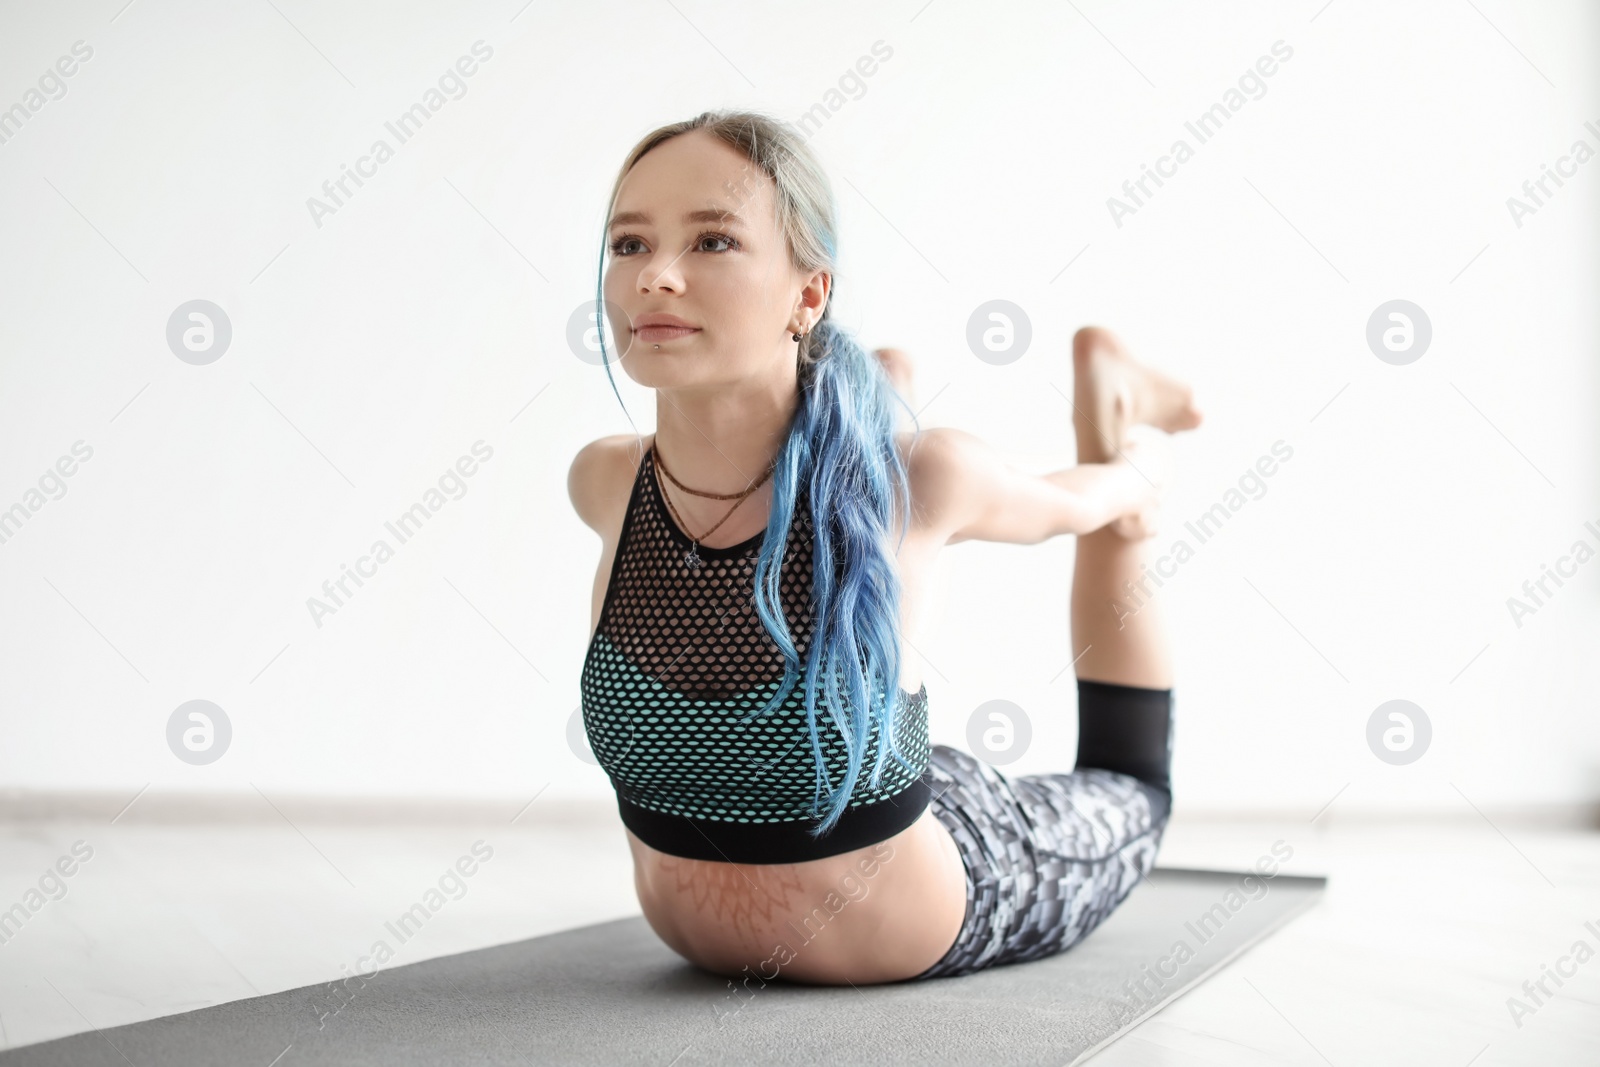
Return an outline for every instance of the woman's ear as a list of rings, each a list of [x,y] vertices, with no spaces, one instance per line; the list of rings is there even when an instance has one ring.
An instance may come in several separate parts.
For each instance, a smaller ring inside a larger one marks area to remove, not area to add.
[[[812,274],[802,287],[800,295],[800,311],[809,313],[804,316],[813,326],[821,319],[831,293],[831,275],[824,271],[818,270]]]

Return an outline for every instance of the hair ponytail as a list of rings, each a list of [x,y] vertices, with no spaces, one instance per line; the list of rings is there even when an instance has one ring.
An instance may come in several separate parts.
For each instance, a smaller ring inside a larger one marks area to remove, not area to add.
[[[779,594],[780,557],[799,484],[806,484],[813,538],[813,630],[805,661],[805,706],[817,768],[818,798],[827,793],[827,814],[814,835],[826,833],[842,813],[862,771],[865,752],[877,748],[869,782],[879,785],[888,755],[909,768],[897,729],[901,666],[900,615],[901,590],[890,542],[897,512],[909,516],[909,480],[894,444],[894,393],[880,363],[831,320],[831,304],[801,345],[800,402],[775,475],[793,483],[775,485],[774,499],[788,502],[782,517],[775,506],[756,569],[756,610],[784,653],[787,665],[799,662],[789,637]],[[849,756],[839,788],[829,789],[817,727],[818,688]],[[789,665],[775,701],[756,714],[766,714],[793,686],[795,669]],[[902,542],[908,523],[900,523]]]

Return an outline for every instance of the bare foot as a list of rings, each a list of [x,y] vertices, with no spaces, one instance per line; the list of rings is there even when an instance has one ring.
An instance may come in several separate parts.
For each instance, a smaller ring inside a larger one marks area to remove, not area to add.
[[[874,349],[873,355],[880,361],[888,375],[893,386],[907,405],[913,406],[914,369],[911,357],[903,350],[895,348]]]
[[[1189,385],[1134,360],[1122,342],[1108,330],[1093,326],[1080,329],[1074,336],[1075,422],[1078,432],[1079,462],[1106,462],[1117,455],[1127,438],[1130,427],[1146,423],[1170,434],[1199,426],[1203,418]]]

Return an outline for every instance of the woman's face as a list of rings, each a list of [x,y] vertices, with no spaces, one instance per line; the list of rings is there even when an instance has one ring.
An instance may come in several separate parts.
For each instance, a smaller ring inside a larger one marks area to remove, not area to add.
[[[602,292],[624,371],[636,382],[652,388],[718,385],[794,371],[793,326],[816,323],[826,299],[827,276],[819,272],[805,277],[792,266],[786,243],[777,225],[773,182],[739,151],[701,129],[669,139],[643,156],[622,181],[608,231],[609,258]],[[650,329],[650,318],[666,315],[676,317],[693,329]]]

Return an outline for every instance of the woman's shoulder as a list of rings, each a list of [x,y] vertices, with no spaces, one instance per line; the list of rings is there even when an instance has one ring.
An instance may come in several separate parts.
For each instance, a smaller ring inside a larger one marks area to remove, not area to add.
[[[580,448],[570,464],[567,481],[568,494],[575,511],[585,524],[604,536],[618,528],[643,456],[653,442],[653,434],[642,437],[631,434],[614,434],[597,439]]]
[[[934,537],[941,543],[965,522],[975,493],[973,480],[986,476],[979,458],[985,446],[981,438],[954,427],[935,427],[917,431],[895,433],[896,446],[907,472],[914,531]]]
[[[947,510],[949,496],[956,483],[953,476],[960,463],[960,432],[942,426],[914,431],[897,432],[894,436],[896,448],[907,475],[914,531],[927,531],[940,526],[939,516]]]
[[[937,493],[965,466],[969,447],[979,439],[954,427],[933,427],[916,431],[901,431],[894,435],[896,449],[905,468],[914,493],[920,490],[925,494]]]

